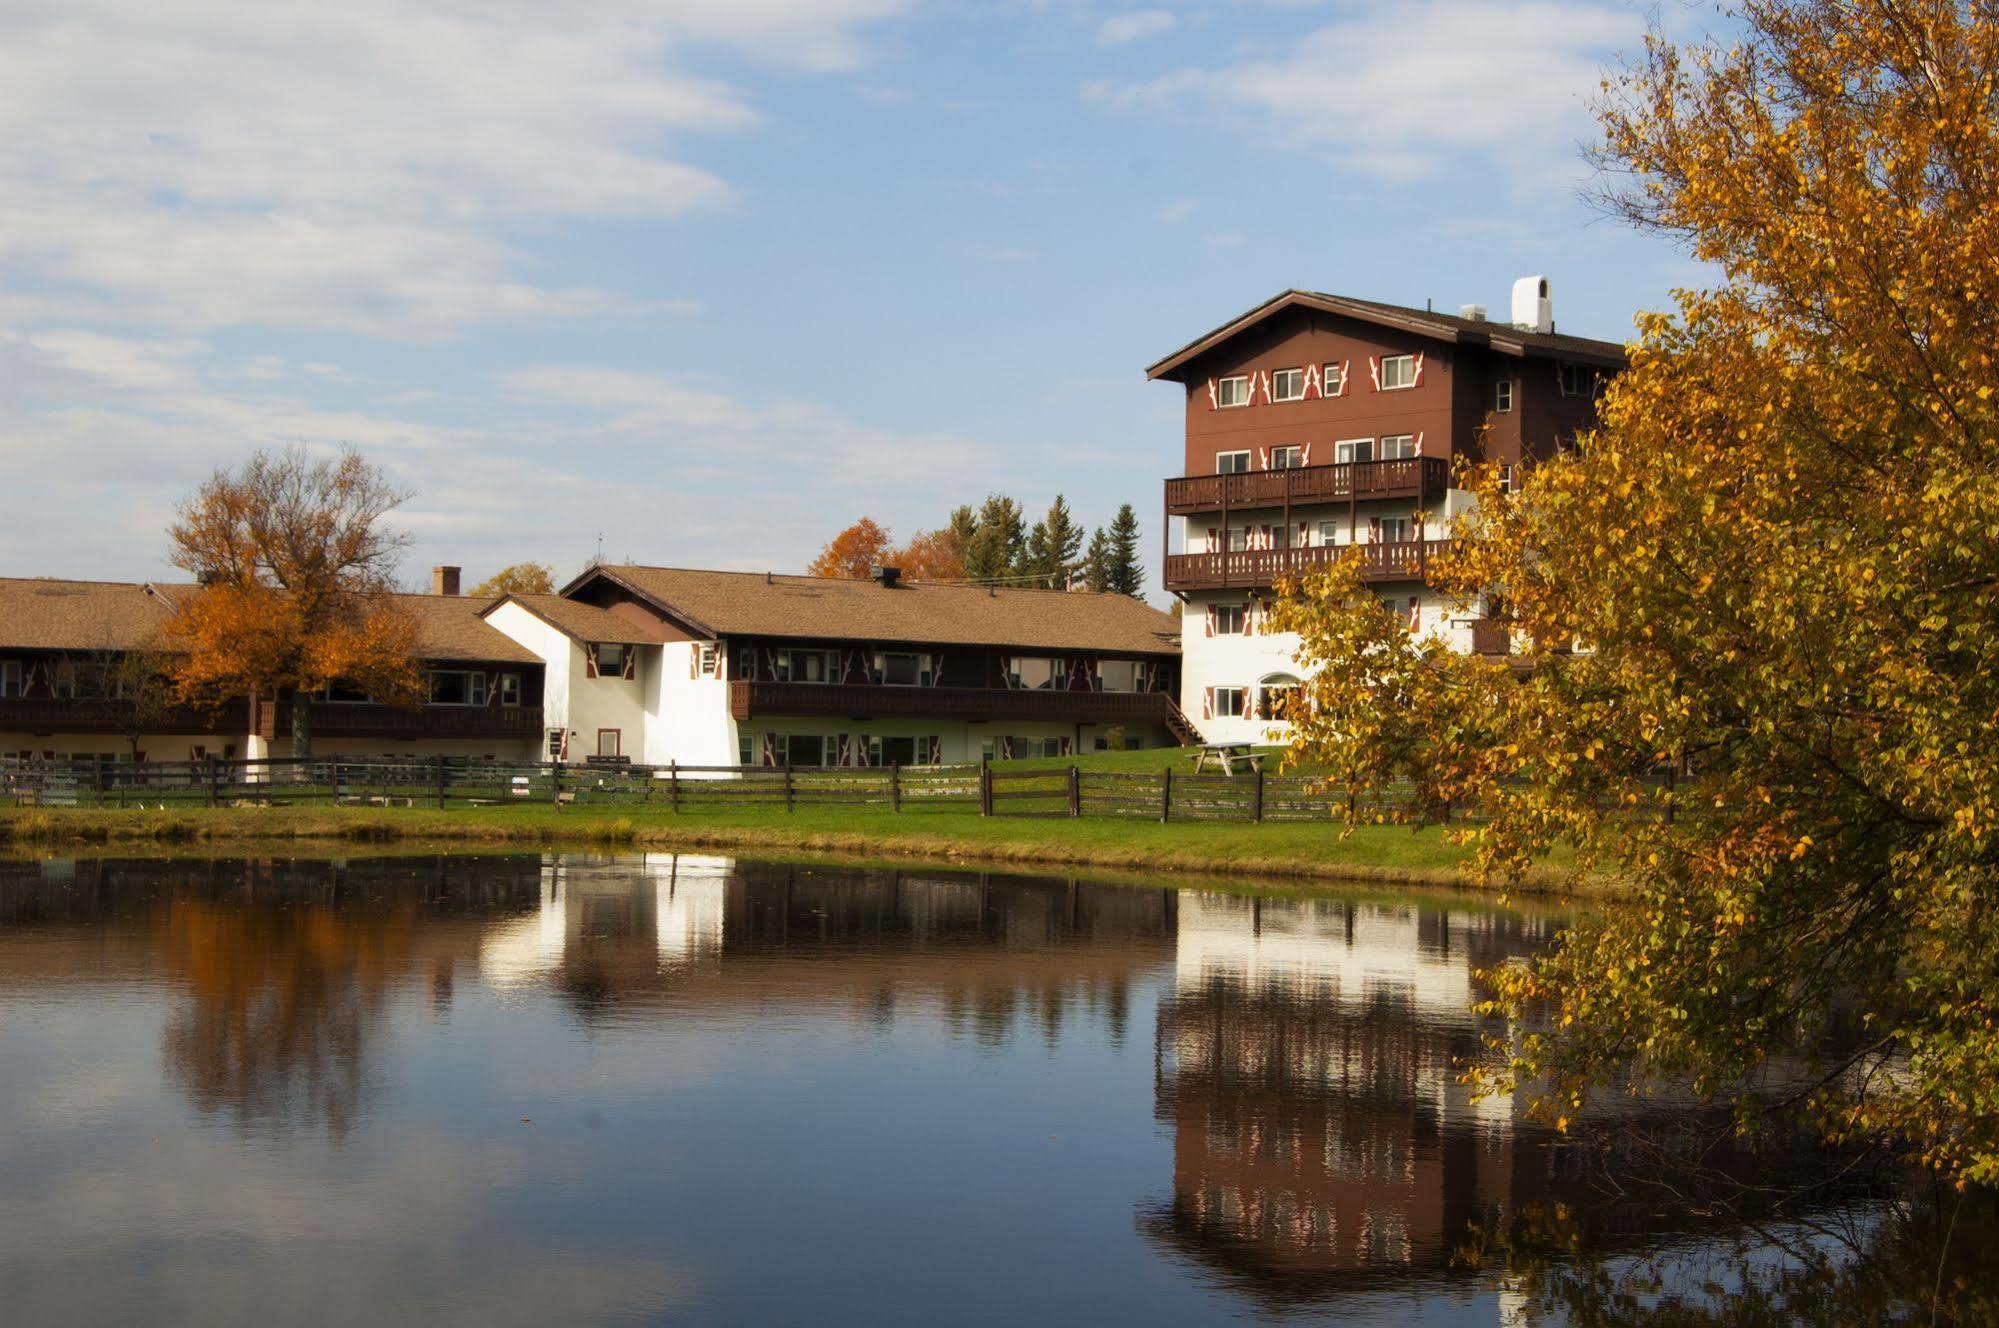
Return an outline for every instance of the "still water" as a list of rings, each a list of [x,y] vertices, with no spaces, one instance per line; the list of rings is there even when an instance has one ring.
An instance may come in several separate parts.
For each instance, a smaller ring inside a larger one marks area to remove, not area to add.
[[[849,870],[692,856],[594,857],[528,855],[288,861],[0,861],[0,1320],[9,1324],[172,1322],[1199,1323],[1231,1320],[1529,1326],[1569,1322],[1522,1249],[1588,1251],[1562,1265],[1614,1280],[1650,1259],[1724,1307],[1737,1278],[1823,1247],[1828,1230],[1877,1231],[1881,1192],[1848,1182],[1802,1201],[1730,1202],[1821,1164],[1798,1150],[1714,1149],[1684,1107],[1633,1109],[1560,1142],[1521,1120],[1514,1101],[1472,1101],[1451,1066],[1479,1040],[1474,970],[1532,954],[1554,935],[1552,918],[1424,897],[1270,898],[1018,876]]]

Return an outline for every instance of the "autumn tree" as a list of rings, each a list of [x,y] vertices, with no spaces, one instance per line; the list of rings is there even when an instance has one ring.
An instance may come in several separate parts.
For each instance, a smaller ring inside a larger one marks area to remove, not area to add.
[[[1631,906],[1584,916],[1539,964],[1492,975],[1515,1038],[1477,1073],[1533,1086],[1538,1109],[1564,1125],[1592,1092],[1666,1077],[1734,1102],[1747,1123],[1774,1106],[1802,1106],[1833,1136],[1889,1138],[1962,1181],[1999,1181],[1999,743],[1999,139],[1999,17],[1988,7],[1929,0],[1745,0],[1727,46],[1680,47],[1659,36],[1607,86],[1602,111],[1606,201],[1634,225],[1680,242],[1718,278],[1641,322],[1629,365],[1604,394],[1600,426],[1508,496],[1487,467],[1462,478],[1478,502],[1458,551],[1431,564],[1441,590],[1500,619],[1521,651],[1512,670],[1394,630],[1350,557],[1277,608],[1272,627],[1300,631],[1314,676],[1292,751],[1326,764],[1337,793],[1373,792],[1414,821],[1471,806],[1478,867],[1508,878],[1560,844],[1632,893]]]
[[[510,594],[548,594],[554,591],[553,570],[546,565],[534,562],[523,562],[507,566],[477,585],[472,591],[473,597],[494,598]]]
[[[415,620],[393,597],[393,573],[408,538],[383,523],[407,496],[352,449],[334,459],[315,459],[296,448],[279,453],[258,453],[236,473],[220,469],[181,508],[169,532],[174,565],[196,576],[197,587],[181,596],[161,635],[175,652],[175,689],[182,702],[212,706],[238,697],[291,701],[293,755],[311,756],[313,695],[338,681],[393,704],[415,705],[423,696]]]
[[[1036,523],[1027,538],[1019,569],[1034,587],[1066,590],[1080,563],[1084,537],[1083,529],[1076,524],[1063,495],[1057,494],[1044,518]]]
[[[889,531],[871,518],[863,517],[833,537],[806,569],[810,575],[851,579],[867,579],[873,567],[892,562],[893,542]]]

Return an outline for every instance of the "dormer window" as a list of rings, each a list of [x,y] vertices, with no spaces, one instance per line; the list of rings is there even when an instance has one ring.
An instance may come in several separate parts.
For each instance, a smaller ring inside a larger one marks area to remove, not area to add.
[[[599,677],[619,677],[623,673],[625,654],[629,647],[619,643],[599,643],[596,647],[597,666]]]
[[[1247,406],[1250,402],[1250,381],[1247,375],[1221,378],[1217,384],[1217,405],[1221,408],[1229,408]]]
[[[1271,377],[1272,400],[1276,402],[1287,402],[1303,400],[1305,394],[1304,387],[1305,377],[1303,368],[1273,370]]]

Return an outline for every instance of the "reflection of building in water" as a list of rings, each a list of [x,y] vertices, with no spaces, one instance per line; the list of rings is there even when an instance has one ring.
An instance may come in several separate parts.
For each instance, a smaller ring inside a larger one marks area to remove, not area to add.
[[[1536,949],[1548,935],[1544,923],[1505,915],[1329,901],[1279,901],[1191,895],[1182,899],[1176,965],[1179,993],[1160,1011],[1158,1111],[1175,1126],[1175,1180],[1172,1204],[1151,1220],[1156,1234],[1245,1278],[1265,1277],[1297,1291],[1328,1275],[1350,1282],[1368,1274],[1443,1266],[1469,1224],[1511,1201],[1524,1157],[1509,1129],[1510,1101],[1475,1102],[1455,1078],[1453,1060],[1477,1048],[1472,971]]]
[[[1101,1012],[1120,1037],[1134,975],[1165,970],[1170,961],[1177,897],[1173,892],[1084,884],[1065,879],[950,872],[826,870],[695,855],[659,854],[636,858],[551,860],[543,870],[541,909],[489,938],[481,954],[481,970],[493,982],[550,981],[585,1011],[634,1010],[656,1002],[735,1004],[744,1009],[847,1009],[872,1020],[892,1020],[898,1001],[918,996],[940,1012],[948,1024],[987,1040],[1002,1038],[1025,1017],[1052,1040],[1074,1008]]]

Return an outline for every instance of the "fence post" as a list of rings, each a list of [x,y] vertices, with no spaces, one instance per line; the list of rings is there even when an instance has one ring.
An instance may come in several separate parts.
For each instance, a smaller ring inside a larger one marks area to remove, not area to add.
[[[680,806],[680,794],[677,767],[677,758],[670,760],[669,769],[670,802],[672,810],[677,814]]]
[[[783,768],[783,789],[786,812],[791,813],[794,809],[794,788],[792,767],[787,763]]]
[[[435,763],[434,772],[436,806],[440,809],[444,809],[446,805],[446,791],[447,769],[444,756],[440,754],[434,758]]]
[[[220,780],[220,765],[217,758],[210,756],[206,758],[208,763],[208,805],[213,808],[219,804]]]
[[[331,774],[332,796],[333,805],[338,806],[342,800],[342,775],[341,764],[337,757],[331,761]]]
[[[561,765],[559,759],[551,758],[549,762],[551,790],[551,805],[559,805],[560,801]]]
[[[992,817],[993,811],[992,775],[990,764],[982,761],[980,768],[979,786],[980,806],[980,814],[985,817]]]
[[[1080,779],[1078,767],[1073,763],[1068,769],[1068,813],[1071,818],[1080,817]]]
[[[1255,771],[1255,780],[1253,789],[1252,818],[1254,822],[1261,823],[1264,817],[1265,780],[1264,773],[1260,766]]]
[[[1162,773],[1160,819],[1162,823],[1170,822],[1171,810],[1172,770],[1169,766]]]
[[[899,813],[901,800],[900,777],[900,766],[899,762],[891,764],[889,774],[889,788],[892,811]]]
[[[93,763],[93,788],[96,806],[103,807],[106,785],[105,772],[106,754],[96,753]]]

